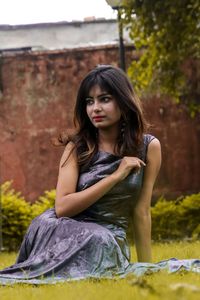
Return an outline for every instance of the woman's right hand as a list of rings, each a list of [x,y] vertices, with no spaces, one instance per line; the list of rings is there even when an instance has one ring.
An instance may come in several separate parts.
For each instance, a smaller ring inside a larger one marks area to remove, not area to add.
[[[117,177],[119,181],[121,181],[127,177],[133,169],[136,173],[139,172],[142,166],[146,166],[146,165],[142,160],[137,157],[131,157],[125,156],[121,161],[119,166],[115,172],[112,174]]]

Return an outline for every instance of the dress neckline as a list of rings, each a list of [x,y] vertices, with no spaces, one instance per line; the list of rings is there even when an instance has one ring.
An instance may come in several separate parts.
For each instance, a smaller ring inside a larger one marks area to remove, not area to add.
[[[98,150],[98,153],[101,153],[109,155],[120,158],[120,156],[110,152],[102,150]]]

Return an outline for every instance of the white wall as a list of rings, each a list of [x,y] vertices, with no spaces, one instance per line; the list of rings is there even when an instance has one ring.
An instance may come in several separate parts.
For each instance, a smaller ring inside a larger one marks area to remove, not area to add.
[[[32,50],[47,49],[51,50],[58,49],[82,47],[100,45],[110,44],[118,42],[118,26],[116,20],[93,20],[95,21],[79,22],[68,22],[39,24],[23,25],[12,26],[8,25],[0,25],[0,50],[4,49],[28,47],[32,47]],[[124,37],[125,41],[129,42],[128,33],[124,29]]]

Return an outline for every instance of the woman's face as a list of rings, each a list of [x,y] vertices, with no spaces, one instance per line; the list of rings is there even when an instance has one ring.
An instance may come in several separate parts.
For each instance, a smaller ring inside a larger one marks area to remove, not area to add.
[[[97,84],[90,89],[89,96],[85,99],[86,103],[86,111],[89,118],[92,123],[96,128],[100,129],[104,129],[108,128],[115,127],[118,129],[118,125],[121,117],[121,112],[119,107],[114,97],[104,90],[102,90]]]

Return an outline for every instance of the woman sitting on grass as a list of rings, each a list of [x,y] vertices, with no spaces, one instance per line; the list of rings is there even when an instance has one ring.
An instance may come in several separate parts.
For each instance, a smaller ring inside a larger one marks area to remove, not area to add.
[[[200,262],[196,260],[178,261],[173,259],[155,264],[151,264],[151,223],[150,208],[153,186],[161,164],[161,151],[159,141],[153,135],[145,134],[146,126],[140,103],[125,73],[119,69],[109,65],[102,65],[94,69],[83,79],[78,92],[75,110],[75,119],[77,127],[77,133],[65,140],[61,139],[60,142],[66,146],[61,159],[56,194],[55,208],[50,209],[33,220],[23,240],[16,264],[0,271],[0,283],[24,282],[31,283],[54,282],[66,280],[93,277],[103,277],[124,276],[129,273],[140,274],[150,270],[154,271],[168,267],[172,270],[176,270],[181,266],[191,269]],[[135,244],[139,263],[130,264],[130,252],[126,233],[131,217],[133,217]]]

